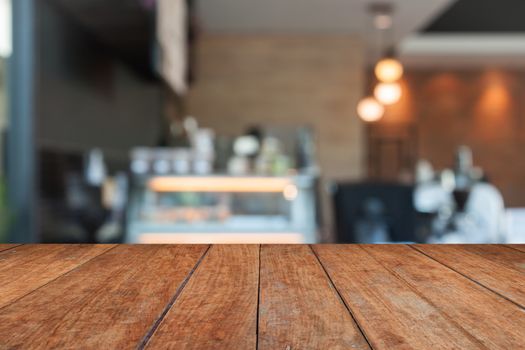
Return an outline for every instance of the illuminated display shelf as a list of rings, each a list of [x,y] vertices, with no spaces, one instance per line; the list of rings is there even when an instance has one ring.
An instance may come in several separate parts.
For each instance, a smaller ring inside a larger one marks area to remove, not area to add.
[[[148,186],[150,190],[158,192],[247,192],[245,193],[283,192],[288,186],[294,186],[294,179],[290,177],[241,177],[219,176],[197,176],[193,177],[187,176],[162,176],[158,177],[154,177],[148,180]]]
[[[131,204],[128,213],[128,229],[127,242],[132,243],[317,243],[317,214],[315,196],[316,177],[308,175],[300,175],[276,177],[216,175],[208,176],[155,176],[138,178],[134,187]],[[184,196],[185,193],[195,196],[191,198],[209,197],[226,199],[222,205],[228,214],[220,219],[181,220],[179,211],[185,214],[209,210],[212,206],[161,204],[163,198],[173,196]],[[244,208],[237,203],[240,199],[250,207],[250,214],[242,213]],[[167,213],[177,219],[165,219]],[[268,213],[268,202],[273,205]],[[261,212],[256,212],[259,205]]]

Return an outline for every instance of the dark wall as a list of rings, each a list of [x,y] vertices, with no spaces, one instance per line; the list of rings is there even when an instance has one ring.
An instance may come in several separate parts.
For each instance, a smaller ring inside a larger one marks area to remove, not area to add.
[[[51,0],[42,0],[38,2],[37,16],[38,50],[37,127],[36,132],[37,144],[42,148],[79,152],[95,147],[101,147],[109,157],[125,159],[130,147],[138,145],[154,145],[158,137],[161,108],[161,89],[157,83],[145,80],[129,66],[114,56],[64,10]]]

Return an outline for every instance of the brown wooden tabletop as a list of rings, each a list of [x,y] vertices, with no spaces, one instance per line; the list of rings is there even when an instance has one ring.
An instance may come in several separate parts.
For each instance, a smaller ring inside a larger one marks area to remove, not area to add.
[[[66,348],[93,349],[162,348],[183,349],[525,349],[525,245],[365,245],[212,245],[0,245],[0,349]]]

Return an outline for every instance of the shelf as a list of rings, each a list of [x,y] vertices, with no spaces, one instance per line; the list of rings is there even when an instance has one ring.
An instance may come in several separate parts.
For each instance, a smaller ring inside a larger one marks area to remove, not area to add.
[[[240,242],[244,244],[295,244],[304,243],[304,236],[299,233],[286,232],[272,233],[233,233],[229,232],[205,233],[160,233],[152,233],[146,232],[138,235],[138,243],[143,244],[231,244],[236,244]]]
[[[155,192],[236,192],[259,193],[276,193],[280,192],[292,194],[297,192],[297,188],[295,187],[293,178],[285,177],[242,177],[220,176],[208,176],[196,177],[190,176],[186,177],[170,176],[164,177],[155,177],[150,179],[147,184],[149,189]]]

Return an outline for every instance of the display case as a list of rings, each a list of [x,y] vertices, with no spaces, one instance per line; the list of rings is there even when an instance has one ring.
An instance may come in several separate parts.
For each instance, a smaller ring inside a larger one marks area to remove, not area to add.
[[[300,175],[276,177],[213,175],[215,176],[146,176],[135,179],[128,213],[127,234],[126,242],[133,243],[317,243],[316,177],[308,175]]]

